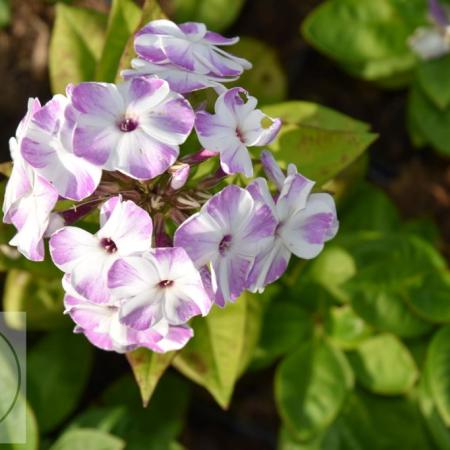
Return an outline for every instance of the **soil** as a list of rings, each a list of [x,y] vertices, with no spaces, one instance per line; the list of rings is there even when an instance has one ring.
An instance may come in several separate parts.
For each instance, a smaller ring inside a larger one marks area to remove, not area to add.
[[[314,101],[370,123],[380,137],[372,146],[368,178],[386,191],[396,203],[405,218],[430,216],[439,227],[442,237],[442,249],[446,257],[450,257],[450,166],[448,160],[439,156],[430,148],[418,150],[413,147],[407,135],[405,124],[407,91],[383,91],[371,84],[351,77],[306,44],[300,35],[299,28],[305,16],[323,1],[319,0],[247,0],[240,17],[228,34],[252,36],[273,45],[289,78],[289,98]],[[4,161],[9,159],[8,140],[24,112],[27,98],[38,96],[43,102],[50,97],[47,67],[49,37],[53,18],[53,6],[47,2],[36,0],[12,0],[13,18],[11,25],[0,32],[0,84],[2,91],[0,98],[0,158]],[[193,450],[274,450],[276,446],[276,433],[278,422],[272,398],[272,372],[246,375],[238,385],[231,408],[228,412],[221,411],[204,391],[196,388],[183,437],[186,447]],[[102,0],[86,0],[78,3],[88,4],[98,9],[105,9],[107,2]]]

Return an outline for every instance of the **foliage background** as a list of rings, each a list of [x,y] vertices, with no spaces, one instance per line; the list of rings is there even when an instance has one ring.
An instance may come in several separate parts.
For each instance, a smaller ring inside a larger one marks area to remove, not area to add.
[[[162,2],[163,10],[184,20],[206,20],[212,28],[247,38],[236,50],[256,65],[243,82],[272,115],[281,114],[288,125],[273,147],[281,161],[294,160],[305,173],[324,182],[337,175],[325,188],[335,192],[342,226],[340,235],[315,262],[293,264],[284,284],[270,289],[261,297],[247,296],[237,304],[196,323],[197,338],[190,345],[163,376],[146,409],[142,409],[140,396],[125,357],[93,350],[80,336],[70,334],[71,323],[61,314],[61,291],[57,270],[13,259],[2,248],[0,262],[4,271],[3,310],[26,309],[29,315],[29,363],[30,444],[11,448],[66,450],[99,449],[202,450],[243,449],[316,450],[450,449],[450,328],[450,284],[447,268],[450,234],[450,171],[447,159],[426,147],[419,152],[410,144],[406,124],[407,90],[383,91],[373,84],[352,77],[310,47],[300,34],[300,25],[322,0],[290,0],[202,1],[175,0]],[[13,133],[30,95],[48,99],[52,90],[57,91],[75,77],[113,80],[121,50],[102,55],[98,30],[107,27],[108,1],[94,0],[55,2],[30,0],[1,1],[0,62],[1,158],[8,161],[7,140]],[[143,352],[130,357],[145,397],[150,395],[159,374],[172,360],[153,360]],[[128,0],[126,12],[116,10],[117,30],[135,29],[140,15]],[[357,120],[305,103],[272,105],[288,99],[322,104]],[[88,14],[70,9],[75,4],[98,12]],[[106,33],[106,39],[123,39],[119,33]],[[2,243],[7,241],[10,230],[3,228]],[[357,158],[370,143],[370,153]],[[379,135],[376,141],[365,122]],[[50,46],[51,28],[56,30]]]

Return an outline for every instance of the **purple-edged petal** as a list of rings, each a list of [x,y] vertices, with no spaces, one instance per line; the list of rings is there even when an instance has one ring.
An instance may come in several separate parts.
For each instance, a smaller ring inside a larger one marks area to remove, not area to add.
[[[245,143],[249,146],[262,146],[270,144],[276,137],[280,129],[282,124],[280,119],[273,119],[263,113],[259,110],[254,110],[246,117],[241,126],[241,128]]]
[[[114,164],[117,170],[138,180],[145,180],[154,178],[165,172],[177,159],[179,152],[178,146],[167,145],[153,138],[140,130],[136,132],[123,136],[117,150],[118,158]]]
[[[116,111],[124,111],[125,105],[116,85],[110,83],[90,82],[84,82],[73,87],[71,91],[71,101],[73,105],[78,111],[99,117],[114,121],[117,118]]]
[[[149,249],[151,245],[151,238],[153,226],[152,221],[148,213],[130,200],[117,202],[111,199],[110,202],[114,202],[115,206],[109,214],[110,207],[114,204],[108,202],[102,207],[101,216],[109,215],[107,220],[97,234],[98,239],[111,239],[114,243],[117,249],[119,255],[131,255],[131,254],[145,251]]]
[[[277,163],[271,152],[266,150],[262,150],[260,157],[263,167],[265,173],[268,179],[272,181],[276,186],[279,192],[281,191],[286,177]]]
[[[85,120],[81,120],[75,130],[73,141],[74,153],[78,156],[82,157],[93,164],[100,166],[105,165],[110,157],[113,150],[117,145],[121,137],[121,134],[115,125],[108,121],[98,118],[92,121]]]
[[[156,266],[152,258],[145,258],[138,256],[132,256],[115,261],[110,270],[108,276],[108,285],[114,297],[119,298],[131,298],[137,296],[143,292],[147,292],[152,293],[159,280],[159,274]]]
[[[181,31],[192,39],[195,40],[199,40],[203,38],[207,34],[207,30],[205,24],[197,22],[187,22],[183,23],[178,25],[178,26]]]
[[[10,245],[16,246],[20,252],[30,260],[41,261],[44,259],[44,251],[43,238],[49,223],[50,213],[57,201],[58,195],[55,189],[45,180],[35,175],[32,190],[12,206],[8,213],[10,221],[19,231],[10,242]]]
[[[225,173],[230,174],[241,173],[248,177],[253,177],[253,167],[250,155],[245,145],[239,142],[235,145],[237,146],[228,148],[220,154],[220,160],[221,166]]]
[[[113,212],[121,201],[122,201],[121,196],[116,196],[109,199],[101,206],[100,213],[100,227],[103,227]]]
[[[334,202],[332,198],[329,194],[311,194],[305,209],[294,212],[280,229],[279,234],[290,251],[300,258],[309,259],[316,257],[322,251],[325,242],[333,238],[337,232],[338,228],[338,224]]]
[[[255,201],[259,203],[267,205],[270,209],[273,215],[276,217],[276,208],[274,200],[272,196],[268,187],[267,181],[263,178],[256,178],[247,186],[247,190]]]
[[[155,139],[170,145],[177,145],[182,144],[190,133],[194,125],[195,115],[188,101],[178,94],[173,94],[165,100],[166,101],[155,107],[150,114],[144,114],[142,120],[141,125],[144,131]]]
[[[4,215],[3,220],[6,223],[11,223],[10,211],[13,205],[32,190],[32,186],[31,184],[33,175],[31,167],[27,167],[27,164],[18,152],[18,144],[16,138],[11,138],[9,142],[12,158],[13,156],[13,166],[11,174],[6,187],[3,204],[3,211]]]
[[[127,108],[127,113],[131,112],[137,116],[140,116],[147,113],[157,106],[166,99],[170,92],[169,84],[162,79],[150,77],[136,77],[129,81],[118,85],[119,91]]]
[[[226,38],[218,33],[211,31],[207,31],[204,36],[205,40],[214,45],[218,45],[223,46],[233,45],[239,42],[239,37]]]
[[[247,288],[252,291],[263,291],[267,285],[276,281],[283,275],[287,268],[291,255],[291,251],[284,245],[282,240],[278,238],[268,250],[259,254],[256,258],[253,266],[247,280]]]
[[[103,252],[97,239],[86,231],[80,228],[71,226],[65,227],[57,231],[50,239],[50,251],[54,264],[64,272],[69,273],[89,255],[95,256]]]
[[[213,197],[204,205],[207,212],[220,226],[225,231],[232,229],[239,229],[246,224],[252,215],[254,203],[250,194],[245,190],[235,185],[229,185]]]
[[[192,329],[187,325],[183,325],[179,326],[170,326],[168,334],[164,338],[160,340],[156,343],[151,346],[149,345],[147,346],[156,352],[162,353],[170,351],[179,350],[185,346],[189,340],[193,337],[194,333]],[[140,345],[145,346],[145,342],[140,341]]]
[[[278,219],[283,221],[288,217],[293,215],[296,211],[304,209],[307,203],[308,198],[315,183],[300,174],[296,173],[287,177],[284,184],[277,201],[276,208]]]
[[[208,215],[198,213],[193,215],[180,225],[175,233],[174,240],[174,245],[185,249],[198,268],[202,267],[215,257],[220,242],[223,236],[222,232],[215,221]]]
[[[219,259],[213,264],[213,268],[217,282],[217,290],[215,294],[215,301],[219,306],[223,307],[227,301],[233,301],[237,299],[245,289],[248,275],[254,261],[254,258],[244,255],[237,254],[232,257]]]
[[[195,56],[193,52],[192,43],[184,38],[183,39],[171,37],[165,37],[162,41],[162,50],[166,56],[170,63],[185,69],[189,71],[195,71],[196,65]]]

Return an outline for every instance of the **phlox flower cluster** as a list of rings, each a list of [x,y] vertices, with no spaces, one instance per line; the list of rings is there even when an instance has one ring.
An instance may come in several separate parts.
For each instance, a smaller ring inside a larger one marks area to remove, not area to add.
[[[9,243],[30,260],[41,261],[45,258],[46,239],[53,263],[63,272],[64,302],[66,311],[76,324],[75,330],[99,348],[123,353],[143,346],[159,353],[182,348],[194,334],[188,320],[197,315],[206,316],[214,303],[220,306],[237,299],[246,290],[261,291],[285,272],[292,254],[307,259],[315,257],[337,232],[338,224],[334,202],[329,194],[312,192],[314,183],[298,173],[292,164],[284,174],[269,151],[261,151],[261,163],[267,178],[277,191],[272,193],[266,178],[258,177],[245,186],[223,182],[230,175],[254,176],[252,147],[262,147],[274,140],[282,122],[267,116],[257,108],[257,100],[241,88],[226,89],[222,84],[236,79],[252,64],[222,49],[238,41],[210,31],[201,23],[175,24],[167,19],[149,22],[135,37],[135,49],[138,57],[123,74],[124,81],[120,83],[85,82],[67,87],[66,95],[56,95],[43,106],[36,98],[29,101],[28,110],[10,143],[13,168],[6,190],[3,208],[5,222],[13,225],[18,232]],[[201,105],[192,105],[191,91],[213,87],[217,95],[213,111],[208,113]],[[220,163],[214,171],[194,179],[199,165],[216,157]],[[200,148],[190,153],[180,148],[192,133]]]

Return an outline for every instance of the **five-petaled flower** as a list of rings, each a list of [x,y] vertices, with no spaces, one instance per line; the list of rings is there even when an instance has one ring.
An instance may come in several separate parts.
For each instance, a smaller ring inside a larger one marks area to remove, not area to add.
[[[261,159],[265,170],[269,178],[276,184],[279,194],[274,201],[270,193],[266,180],[262,178],[256,178],[247,188],[255,200],[262,202],[269,206],[277,221],[274,242],[268,250],[259,254],[248,278],[247,287],[252,290],[262,290],[266,285],[275,281],[286,271],[292,253],[300,258],[309,259],[316,257],[322,250],[325,242],[333,238],[338,231],[338,224],[334,200],[328,193],[310,193],[315,183],[298,173],[295,165],[288,165],[288,176],[285,176],[270,153],[263,150]]]
[[[257,100],[253,97],[249,96],[243,88],[232,88],[219,96],[215,104],[215,114],[210,114],[205,111],[198,112],[196,116],[195,127],[200,142],[207,150],[219,152],[222,169],[228,174],[241,173],[248,177],[253,176],[253,167],[248,147],[268,145],[275,138],[281,126],[281,121],[277,119],[272,119],[256,108]]]
[[[119,317],[120,311],[120,302],[111,300],[106,304],[100,304],[91,301],[77,293],[71,284],[70,275],[66,275],[63,279],[63,286],[66,292],[64,299],[65,310],[76,324],[75,332],[83,333],[92,344],[104,350],[115,351],[121,353],[128,352],[139,347],[145,347],[159,353],[181,349],[193,335],[193,331],[189,326],[184,324],[176,326],[164,324],[142,330],[137,330],[129,327],[121,322]]]
[[[216,303],[223,307],[226,301],[234,301],[245,290],[248,275],[253,265],[256,256],[267,249],[272,245],[274,232],[276,225],[276,220],[268,206],[253,199],[249,192],[237,186],[232,185],[227,187],[207,201],[200,211],[189,218],[176,230],[174,242],[176,246],[183,247],[192,259],[198,268],[210,264]]]
[[[103,205],[100,214],[100,230],[94,235],[78,227],[70,226],[61,229],[54,233],[50,240],[50,252],[55,265],[65,272],[71,274],[71,282],[74,288],[80,295],[98,303],[106,303],[111,299],[107,284],[108,272],[115,261],[122,257],[140,253],[151,248],[152,221],[147,212],[130,201],[123,201],[118,197],[113,197]]]
[[[137,77],[119,84],[88,82],[79,84],[70,90],[72,104],[79,114],[73,136],[73,145],[75,154],[104,169],[112,171],[117,170],[131,177],[141,180],[151,179],[165,172],[177,159],[179,152],[179,145],[183,143],[191,131],[194,121],[194,113],[188,101],[178,94],[171,91],[166,81],[157,78]]]

